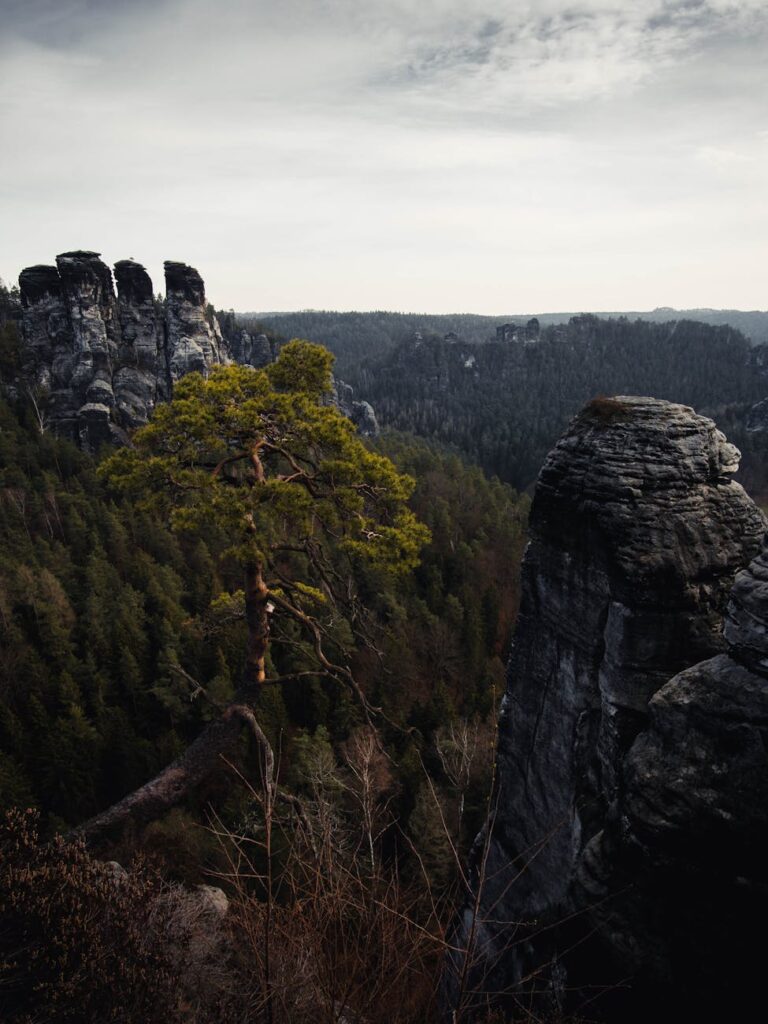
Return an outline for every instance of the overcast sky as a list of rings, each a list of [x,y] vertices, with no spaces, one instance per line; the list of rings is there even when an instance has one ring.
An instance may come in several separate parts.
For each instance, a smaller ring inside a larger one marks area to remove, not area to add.
[[[129,256],[144,262],[162,291],[162,259],[179,259],[199,267],[215,305],[243,310],[318,308],[500,313],[651,308],[656,305],[767,308],[768,298],[768,0],[536,0],[22,0],[0,0],[0,277],[13,282],[21,268],[72,248],[96,249],[110,263]]]

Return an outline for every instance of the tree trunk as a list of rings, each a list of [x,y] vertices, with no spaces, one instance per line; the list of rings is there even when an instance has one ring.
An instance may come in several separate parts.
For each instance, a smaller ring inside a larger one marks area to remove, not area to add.
[[[245,609],[248,634],[247,641],[246,661],[243,681],[246,690],[257,690],[266,680],[266,657],[269,640],[269,632],[268,589],[265,583],[261,563],[254,562],[246,565],[245,572]]]
[[[91,840],[116,831],[130,819],[142,824],[160,816],[194,790],[221,765],[222,758],[233,756],[243,724],[247,724],[259,747],[265,781],[272,786],[273,759],[271,749],[254,716],[251,704],[266,679],[266,658],[269,641],[268,591],[260,562],[251,562],[245,566],[245,603],[248,634],[243,685],[238,691],[234,701],[223,713],[221,718],[209,724],[183,755],[152,780],[76,830]]]
[[[233,703],[226,708],[219,719],[209,724],[181,756],[154,778],[100,814],[73,830],[72,835],[82,835],[89,841],[96,841],[110,834],[116,834],[130,819],[141,826],[156,819],[183,799],[222,766],[222,759],[234,757],[243,725],[247,726],[257,744],[264,786],[270,791],[273,783],[274,759],[273,752],[250,707],[241,703]]]

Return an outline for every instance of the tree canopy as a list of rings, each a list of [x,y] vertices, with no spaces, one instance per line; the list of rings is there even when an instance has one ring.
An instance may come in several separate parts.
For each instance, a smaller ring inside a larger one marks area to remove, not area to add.
[[[105,814],[110,824],[136,812],[148,816],[165,809],[202,778],[245,720],[260,744],[267,746],[253,715],[254,703],[263,685],[323,674],[349,686],[367,709],[367,702],[347,662],[365,614],[356,598],[355,566],[361,562],[386,575],[411,571],[431,534],[406,505],[415,481],[398,471],[389,459],[366,448],[352,424],[330,403],[332,355],[320,347],[296,340],[284,347],[275,363],[261,370],[241,366],[217,367],[208,378],[191,373],[178,384],[172,401],[157,408],[151,423],[135,434],[132,447],[113,453],[99,471],[116,489],[136,496],[139,506],[164,512],[174,530],[222,537],[224,556],[242,573],[242,589],[222,594],[217,607],[225,616],[244,617],[248,631],[242,684],[220,716],[166,772]],[[280,675],[269,653],[273,642],[293,652],[299,669]]]
[[[150,424],[133,435],[133,447],[119,450],[103,464],[101,472],[117,489],[136,494],[144,506],[168,510],[173,528],[199,531],[224,530],[231,539],[230,553],[245,564],[254,560],[270,566],[280,551],[302,539],[324,536],[334,539],[342,548],[393,572],[407,572],[417,564],[419,551],[429,535],[406,505],[415,481],[397,471],[390,460],[367,449],[356,433],[354,425],[327,401],[332,387],[332,355],[323,347],[296,340],[283,348],[276,362],[259,371],[247,366],[217,367],[207,380],[199,374],[190,374],[176,386],[173,401],[158,407]]]

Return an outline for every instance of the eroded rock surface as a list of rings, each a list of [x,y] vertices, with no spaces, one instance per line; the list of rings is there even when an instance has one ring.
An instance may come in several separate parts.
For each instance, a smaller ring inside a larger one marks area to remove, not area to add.
[[[56,267],[38,266],[24,270],[19,278],[23,315],[22,324],[31,374],[37,389],[36,401],[46,405],[49,417],[59,430],[90,448],[114,437],[113,411],[115,402],[112,381],[113,364],[117,351],[119,330],[116,317],[116,301],[110,271],[95,252],[74,251],[57,256]]]
[[[738,885],[752,886],[750,849],[762,829],[761,864],[766,854],[765,684],[761,675],[768,604],[768,561],[760,559],[736,580],[726,633],[732,654],[726,654],[722,615],[735,576],[760,549],[766,519],[732,477],[739,456],[711,421],[685,407],[651,399],[621,397],[590,402],[550,454],[539,477],[531,513],[531,538],[523,566],[523,594],[500,723],[497,807],[486,847],[481,835],[475,851],[474,886],[484,874],[477,917],[468,908],[457,938],[474,937],[474,952],[464,1002],[491,991],[509,1011],[522,1000],[568,1007],[568,992],[582,985],[610,985],[623,976],[638,1007],[638,992],[691,993],[703,977],[690,964],[707,960],[698,922],[709,899],[720,908]],[[725,890],[711,872],[722,848],[728,850]],[[677,885],[677,933],[666,909]],[[453,1006],[461,996],[459,976],[448,980]],[[704,874],[691,886],[689,868],[693,856]]]
[[[96,252],[76,251],[58,255],[55,266],[39,265],[24,269],[19,276],[24,370],[12,391],[27,393],[36,405],[42,423],[91,451],[106,443],[126,443],[129,432],[147,422],[157,402],[170,399],[175,381],[193,370],[207,375],[213,366],[233,361],[259,368],[276,359],[280,345],[263,334],[252,334],[238,326],[233,312],[223,315],[227,336],[206,300],[204,283],[197,270],[181,262],[165,262],[166,299],[155,298],[152,282],[144,267],[132,259],[117,261],[114,270],[115,290],[111,271]],[[342,412],[353,420],[361,434],[372,436],[380,432],[375,414],[368,402],[355,401],[352,388],[340,381],[334,384],[334,401]]]
[[[233,357],[236,362],[246,365],[250,365],[259,368],[269,364],[276,358],[277,350],[276,344],[272,342],[263,334],[253,335],[243,328],[235,332],[235,336],[230,343]]]
[[[352,386],[335,377],[332,400],[341,413],[353,421],[357,427],[360,434],[364,436],[375,437],[380,433],[380,427],[373,407],[366,401],[356,400]]]
[[[96,252],[74,251],[58,255],[55,267],[40,265],[23,270],[20,277],[25,370],[36,400],[52,428],[91,450],[103,443],[125,441],[126,431],[146,422],[156,403],[169,397],[174,380],[193,369],[206,374],[214,364],[230,361],[215,317],[208,316],[202,279],[195,269],[179,263],[166,263],[167,298],[162,308],[156,303],[150,278],[143,266],[129,259],[115,264],[116,295],[111,271]]]
[[[197,371],[205,374],[210,366],[230,361],[223,342],[220,328],[215,316],[208,316],[203,280],[197,270],[183,263],[166,261],[164,265],[166,286],[165,315],[166,349],[171,378],[175,380],[189,372]]]
[[[132,260],[122,260],[115,263],[115,277],[117,286],[120,335],[119,358],[113,381],[119,421],[128,428],[134,428],[144,424],[157,401],[167,399],[170,393],[171,382],[165,356],[163,328],[150,277],[142,265]]]

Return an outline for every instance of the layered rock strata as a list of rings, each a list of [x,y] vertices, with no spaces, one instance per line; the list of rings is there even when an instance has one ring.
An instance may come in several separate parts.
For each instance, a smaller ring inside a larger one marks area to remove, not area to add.
[[[117,286],[120,336],[119,361],[113,380],[118,418],[125,427],[132,428],[142,425],[157,402],[169,398],[171,383],[166,358],[160,311],[153,292],[152,282],[143,265],[131,260],[122,260],[115,264],[115,278]]]
[[[170,377],[173,381],[190,372],[205,372],[212,365],[229,361],[217,319],[208,311],[203,281],[197,270],[183,263],[166,261],[164,265],[166,286],[165,313],[165,340]]]
[[[230,361],[216,319],[207,312],[203,282],[196,270],[179,263],[165,263],[167,299],[162,307],[155,302],[151,280],[142,265],[128,259],[115,264],[116,295],[111,271],[95,252],[75,251],[58,255],[55,267],[40,265],[23,270],[20,277],[25,368],[53,429],[91,450],[103,443],[125,441],[126,431],[146,422],[157,401],[168,398],[174,381],[191,369],[206,373],[214,364]]]
[[[621,1015],[629,1020],[642,992],[691,993],[702,975],[691,967],[707,943],[695,922],[710,896],[718,912],[742,882],[753,895],[765,871],[767,774],[765,758],[768,560],[760,559],[736,580],[724,639],[722,613],[735,576],[760,549],[766,519],[732,477],[739,456],[711,421],[682,406],[650,399],[621,397],[592,401],[573,422],[542,468],[532,507],[529,545],[523,565],[523,594],[500,721],[494,813],[475,847],[472,898],[457,931],[457,946],[471,945],[470,958],[455,957],[448,979],[449,1005],[467,1010],[493,999],[513,1014],[521,1002],[562,1006],[578,986],[611,986],[621,976],[632,994]],[[686,876],[692,857],[701,872],[695,885],[680,887],[676,916],[666,912],[674,881]],[[721,936],[713,944],[724,956]]]
[[[45,399],[48,415],[57,429],[91,448],[114,436],[112,369],[118,346],[116,302],[110,271],[95,252],[75,251],[58,255],[55,266],[35,266],[22,271],[19,281],[23,314],[22,327],[38,401]]]
[[[24,269],[19,277],[24,371],[18,385],[34,399],[42,421],[90,451],[105,443],[125,443],[129,431],[146,423],[157,402],[170,399],[174,382],[187,373],[195,371],[207,374],[214,365],[235,362],[260,368],[274,361],[280,346],[262,334],[252,334],[236,326],[234,314],[225,314],[226,336],[206,299],[204,283],[198,271],[182,262],[165,262],[166,299],[155,299],[151,279],[143,266],[132,260],[120,260],[114,267],[115,292],[112,274],[97,252],[75,251],[58,255],[55,266],[40,265]],[[349,386],[337,380],[333,400],[340,410],[353,420],[362,434],[375,435],[379,430],[374,411],[368,403],[356,401]]]
[[[661,1002],[681,1020],[687,1014],[738,1016],[762,995],[763,944],[759,940],[768,911],[768,548],[736,577],[725,615],[726,652],[682,671],[662,687],[649,702],[649,724],[631,748],[624,765],[621,818],[612,817],[588,845],[578,867],[574,892],[578,904],[589,908],[590,921],[613,954],[619,969],[632,971],[636,987],[654,994],[646,1003]]]

